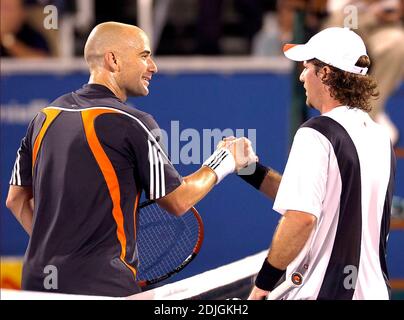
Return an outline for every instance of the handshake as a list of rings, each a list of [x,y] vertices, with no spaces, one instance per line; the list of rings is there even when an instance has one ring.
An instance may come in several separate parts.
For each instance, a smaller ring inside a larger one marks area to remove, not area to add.
[[[255,171],[255,166],[249,166],[258,162],[258,158],[254,151],[250,140],[244,137],[240,138],[236,138],[231,136],[223,139],[218,145],[216,150],[202,165],[211,168],[216,173],[217,177],[216,185],[227,175],[236,171],[238,174],[243,175],[251,174]]]

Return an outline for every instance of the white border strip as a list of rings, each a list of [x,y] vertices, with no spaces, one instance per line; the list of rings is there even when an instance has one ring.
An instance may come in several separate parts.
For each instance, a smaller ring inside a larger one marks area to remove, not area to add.
[[[30,291],[26,291],[6,289],[0,289],[1,300],[122,300],[126,298],[119,298],[103,296],[80,295],[68,294],[53,293]]]
[[[193,57],[185,56],[183,57],[159,57],[155,58],[160,73],[174,73],[174,74],[186,72],[195,73],[232,73],[236,72],[279,73],[287,73],[291,71],[292,66],[292,62],[282,56],[276,57],[251,57],[247,56],[243,57]],[[81,72],[88,73],[88,68],[86,62],[81,58],[64,59],[60,58],[50,58],[41,60],[37,59],[18,59],[2,58],[0,64],[2,75],[34,73],[34,74],[55,73],[60,74],[76,72]]]

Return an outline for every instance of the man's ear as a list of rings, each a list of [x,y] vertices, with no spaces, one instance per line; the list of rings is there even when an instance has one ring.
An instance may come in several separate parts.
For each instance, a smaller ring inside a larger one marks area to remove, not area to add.
[[[326,81],[328,79],[331,72],[331,70],[328,66],[324,66],[320,71],[320,77],[321,81]]]
[[[105,63],[109,71],[114,72],[116,72],[120,70],[118,63],[117,58],[114,52],[108,51],[110,52],[105,53],[104,57]]]

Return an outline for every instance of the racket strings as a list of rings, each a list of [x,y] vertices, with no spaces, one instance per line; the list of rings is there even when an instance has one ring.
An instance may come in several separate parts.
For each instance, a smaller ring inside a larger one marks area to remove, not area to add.
[[[180,217],[175,216],[170,214],[156,204],[152,204],[141,209],[138,219],[139,227],[138,239],[137,239],[139,255],[139,263],[137,276],[137,280],[154,279],[164,275],[176,268],[183,263],[192,252],[198,239],[199,224],[192,212],[188,212]]]

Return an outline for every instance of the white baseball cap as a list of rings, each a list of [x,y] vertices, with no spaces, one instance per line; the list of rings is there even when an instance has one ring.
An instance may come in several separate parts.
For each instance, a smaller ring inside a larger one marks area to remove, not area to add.
[[[365,44],[360,36],[348,28],[332,27],[323,30],[316,34],[305,44],[285,44],[283,50],[286,57],[295,61],[303,61],[310,60],[315,58],[325,63],[333,66],[339,69],[349,72],[362,75],[366,75],[368,68],[364,68],[356,66],[355,65],[360,57],[364,55],[368,57],[366,50]]]

